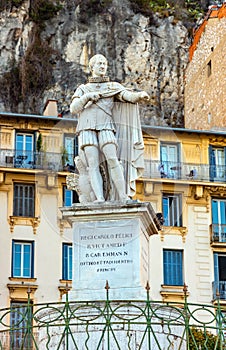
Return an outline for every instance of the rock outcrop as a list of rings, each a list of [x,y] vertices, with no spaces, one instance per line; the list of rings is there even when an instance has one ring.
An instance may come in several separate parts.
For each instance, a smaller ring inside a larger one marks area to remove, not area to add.
[[[69,112],[70,99],[76,86],[85,81],[88,74],[88,58],[95,53],[103,53],[109,60],[109,74],[112,78],[133,89],[141,89],[147,91],[151,97],[150,104],[141,107],[142,123],[149,125],[160,125],[183,126],[184,86],[184,74],[188,61],[188,48],[189,44],[188,32],[184,25],[172,16],[160,17],[156,14],[148,18],[140,13],[134,14],[130,7],[129,1],[113,0],[109,6],[100,14],[94,14],[87,18],[81,9],[80,5],[65,0],[64,5],[57,15],[46,22],[40,33],[41,40],[49,45],[52,51],[49,59],[52,69],[50,82],[41,94],[25,100],[21,99],[14,106],[14,111],[28,113],[41,113],[45,102],[49,98],[58,99],[59,112],[66,116]],[[21,6],[0,12],[0,69],[1,77],[14,66],[21,67],[22,61],[34,38],[34,31],[35,23],[29,19],[29,1],[25,0]],[[12,102],[9,88],[5,87],[5,91],[0,93],[0,111],[11,111]],[[45,69],[45,64],[40,63],[40,69]],[[19,79],[27,79],[22,75],[18,73]],[[15,89],[20,88],[18,83]]]

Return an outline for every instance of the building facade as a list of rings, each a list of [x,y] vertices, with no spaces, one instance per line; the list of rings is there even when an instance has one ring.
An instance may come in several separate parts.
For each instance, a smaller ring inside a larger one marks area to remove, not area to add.
[[[71,262],[72,249],[71,245],[72,239],[71,229],[62,219],[62,215],[59,208],[77,201],[76,194],[66,188],[66,176],[69,170],[74,172],[74,157],[77,152],[75,137],[75,120],[63,120],[57,117],[18,115],[5,113],[0,116],[1,121],[0,142],[0,189],[1,243],[0,247],[1,265],[0,279],[1,283],[1,306],[4,307],[16,302],[22,302],[27,300],[27,293],[29,288],[33,302],[37,302],[53,300],[60,300],[65,289],[67,280],[70,285],[72,269]]]
[[[159,127],[143,128],[145,145],[145,171],[143,176],[137,183],[137,200],[150,201],[156,213],[162,213],[163,221],[162,231],[150,238],[149,282],[151,287],[151,297],[156,300],[173,301],[182,300],[184,296],[183,289],[185,283],[188,287],[190,302],[212,303],[215,299],[218,290],[222,301],[226,300],[226,277],[225,273],[226,263],[226,139],[224,133]],[[62,218],[60,207],[70,205],[78,200],[76,192],[68,190],[66,186],[66,177],[70,171],[75,171],[73,159],[77,151],[74,135],[77,121],[70,119],[63,120],[57,117],[4,114],[1,118],[0,190],[1,240],[0,251],[1,265],[1,305],[6,308],[12,303],[26,301],[28,288],[34,303],[61,300],[68,284],[70,288],[72,276],[72,230]]]
[[[159,235],[151,237],[150,244],[150,281],[152,298],[156,300],[173,301],[179,301],[184,298],[183,287],[185,283],[188,287],[188,301],[207,304],[212,303],[216,300],[218,290],[222,303],[226,300],[225,288],[226,248],[225,232],[226,198],[226,166],[225,150],[226,145],[225,134],[183,129],[174,129],[159,127],[152,127],[144,129],[145,151],[145,172],[143,178],[138,181],[138,190],[137,197],[142,200],[151,202],[156,213],[162,213],[163,225]]]

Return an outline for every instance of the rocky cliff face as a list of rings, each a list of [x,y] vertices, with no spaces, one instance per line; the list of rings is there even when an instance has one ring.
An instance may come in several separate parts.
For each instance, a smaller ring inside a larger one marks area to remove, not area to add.
[[[1,77],[0,110],[28,113],[41,113],[45,102],[49,97],[59,100],[59,111],[66,115],[68,114],[70,99],[76,86],[85,82],[88,74],[88,60],[94,53],[102,53],[109,59],[109,74],[111,78],[122,83],[126,86],[137,90],[142,89],[148,92],[152,98],[147,106],[141,106],[142,123],[149,125],[162,125],[183,126],[183,118],[184,74],[188,61],[188,49],[189,43],[187,29],[172,16],[161,18],[154,14],[151,18],[138,13],[134,15],[127,1],[114,0],[101,14],[87,16],[76,2],[65,1],[63,6],[56,16],[45,22],[38,34],[41,41],[37,40],[37,31],[36,24],[29,19],[29,1],[25,0],[21,6],[5,10],[0,13],[0,67]],[[31,93],[29,97],[23,99],[24,84],[29,85],[34,77],[46,70],[46,74],[51,72],[51,78],[41,92]],[[44,44],[50,49],[47,63],[47,58],[42,61],[43,51],[38,51],[38,45]],[[37,50],[36,58],[40,55],[40,59],[32,60],[32,56],[27,55],[32,44]],[[19,88],[22,94],[16,94]],[[29,77],[29,66],[32,72]]]

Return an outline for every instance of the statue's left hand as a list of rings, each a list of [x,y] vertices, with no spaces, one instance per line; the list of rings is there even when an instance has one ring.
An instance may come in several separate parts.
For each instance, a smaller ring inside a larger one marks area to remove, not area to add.
[[[149,96],[145,91],[141,91],[140,93],[139,91],[139,100],[142,101],[146,102],[149,101],[150,97]]]

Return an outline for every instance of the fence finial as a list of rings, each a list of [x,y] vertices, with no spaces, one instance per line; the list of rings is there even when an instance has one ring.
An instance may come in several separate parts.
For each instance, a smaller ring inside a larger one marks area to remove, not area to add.
[[[111,288],[110,287],[107,279],[106,282],[105,288],[107,291]]]
[[[188,288],[188,287],[184,282],[183,291],[185,296],[187,296]]]

